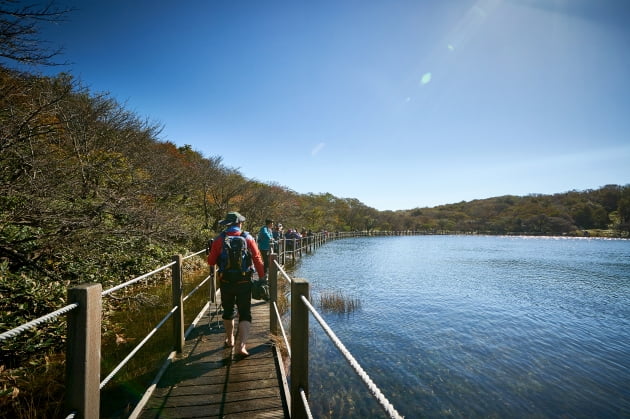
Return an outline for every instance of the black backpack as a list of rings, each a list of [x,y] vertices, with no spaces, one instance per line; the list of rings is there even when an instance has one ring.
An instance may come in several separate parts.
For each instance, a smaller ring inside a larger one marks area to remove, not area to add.
[[[223,272],[223,278],[227,280],[237,280],[241,278],[246,277],[252,272],[252,259],[251,254],[247,246],[246,239],[249,233],[243,232],[237,236],[230,236],[222,232],[223,243],[222,250],[217,262],[219,272]]]

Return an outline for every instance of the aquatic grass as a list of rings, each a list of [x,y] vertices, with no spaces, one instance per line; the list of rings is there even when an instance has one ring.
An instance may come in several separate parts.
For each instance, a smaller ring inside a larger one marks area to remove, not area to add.
[[[360,299],[353,297],[349,297],[345,295],[340,291],[325,291],[320,294],[320,308],[325,312],[329,312],[341,314],[349,314],[361,309],[361,303]]]

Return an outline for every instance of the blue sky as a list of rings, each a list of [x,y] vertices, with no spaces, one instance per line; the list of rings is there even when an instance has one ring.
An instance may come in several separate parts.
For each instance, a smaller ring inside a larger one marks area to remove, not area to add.
[[[221,156],[226,166],[238,168],[247,178],[278,183],[300,193],[331,193],[339,197],[353,198],[380,210],[431,206],[509,194],[552,193],[630,183],[630,7],[630,1],[595,0],[239,1],[109,1],[60,2],[77,8],[67,22],[45,30],[46,38],[63,46],[69,66],[41,71],[70,71],[94,92],[107,92],[137,114],[164,126],[161,139],[192,147],[206,156]]]

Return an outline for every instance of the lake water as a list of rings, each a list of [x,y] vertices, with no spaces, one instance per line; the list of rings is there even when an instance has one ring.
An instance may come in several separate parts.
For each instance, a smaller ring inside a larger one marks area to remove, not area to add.
[[[464,236],[355,237],[329,242],[299,262],[291,275],[311,281],[312,300],[317,308],[321,292],[339,291],[349,298],[359,298],[362,307],[351,315],[324,314],[324,318],[393,405],[404,417],[597,418],[630,417],[630,240]],[[314,417],[386,417],[379,405],[311,316],[310,397]]]

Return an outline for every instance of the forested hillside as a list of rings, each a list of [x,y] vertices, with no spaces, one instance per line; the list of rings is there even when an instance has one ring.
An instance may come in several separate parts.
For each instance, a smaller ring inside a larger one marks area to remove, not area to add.
[[[486,234],[509,234],[566,235],[582,236],[587,235],[628,236],[630,225],[630,186],[607,185],[596,190],[572,191],[550,195],[533,194],[525,197],[513,196],[505,196],[428,208],[403,211],[406,217],[406,226],[413,229],[435,231],[444,231]]]

